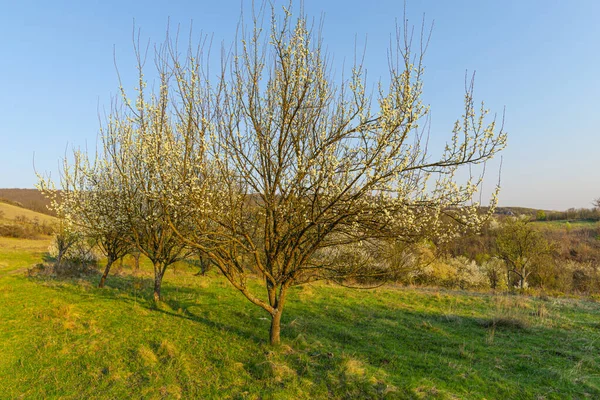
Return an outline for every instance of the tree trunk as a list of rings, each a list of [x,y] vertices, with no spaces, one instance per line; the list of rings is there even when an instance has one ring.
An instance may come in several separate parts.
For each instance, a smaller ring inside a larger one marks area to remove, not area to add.
[[[111,267],[114,261],[113,260],[111,257],[109,257],[103,274],[101,278],[100,282],[98,286],[99,288],[103,288],[105,284],[106,279],[109,273]]]
[[[133,254],[134,260],[134,265],[135,271],[138,271],[140,266],[140,258],[141,254],[139,253],[135,253]]]
[[[59,266],[62,264],[63,254],[64,256],[64,250],[63,250],[60,248],[59,248],[57,256],[56,264]]]
[[[269,285],[268,286],[269,299],[273,308],[270,331],[270,343],[272,346],[276,346],[280,344],[281,318],[285,302],[287,290],[288,288],[287,284],[284,284],[280,287],[279,296],[277,296],[276,287]]]
[[[520,289],[523,290],[524,288],[525,281],[527,276],[525,268],[523,268],[520,277]]]
[[[161,288],[162,280],[164,272],[160,265],[159,267],[155,267],[155,271],[154,292],[154,299],[155,303],[159,303],[161,299]]]
[[[270,331],[270,343],[272,346],[276,346],[280,344],[280,336],[281,320],[282,310],[277,310],[275,314],[272,314],[272,317]]]

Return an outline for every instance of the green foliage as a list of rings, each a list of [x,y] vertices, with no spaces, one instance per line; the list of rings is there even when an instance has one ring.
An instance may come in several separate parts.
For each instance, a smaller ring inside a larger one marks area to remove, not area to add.
[[[536,214],[536,220],[539,221],[545,221],[547,218],[547,216],[544,210],[538,210]]]
[[[506,268],[505,264],[501,259],[494,257],[488,259],[481,264],[481,268],[486,276],[488,280],[488,284],[491,289],[506,289],[508,285],[507,279]]]
[[[544,264],[548,261],[549,256],[552,251],[552,247],[539,231],[534,229],[523,219],[514,218],[508,219],[499,231],[496,240],[496,247],[499,258],[503,259],[506,265],[508,274],[516,277],[516,281],[520,289],[527,288],[528,277],[537,269],[544,268]]]

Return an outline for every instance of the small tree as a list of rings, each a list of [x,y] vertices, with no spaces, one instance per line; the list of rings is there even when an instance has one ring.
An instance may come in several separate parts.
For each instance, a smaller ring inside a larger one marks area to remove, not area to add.
[[[499,229],[496,239],[496,245],[498,257],[502,258],[506,264],[507,272],[507,280],[510,285],[510,274],[515,274],[518,278],[518,284],[521,290],[526,287],[527,279],[536,267],[540,266],[545,258],[551,253],[552,247],[539,231],[534,230],[524,219],[508,219],[505,223],[503,227]]]
[[[547,216],[544,210],[538,210],[536,214],[536,220],[539,221],[545,221],[547,218]]]
[[[270,344],[279,344],[281,318],[290,287],[321,279],[344,283],[394,275],[387,264],[372,262],[381,248],[399,241],[416,241],[429,237],[444,241],[462,230],[476,229],[483,219],[477,204],[471,201],[482,179],[477,175],[461,186],[454,181],[459,167],[485,163],[505,146],[506,134],[496,132],[495,122],[485,123],[486,110],[476,113],[471,85],[466,88],[464,116],[457,123],[443,154],[435,159],[429,151],[423,125],[429,110],[421,101],[424,51],[428,43],[425,37],[417,54],[411,51],[412,32],[406,27],[397,32],[397,45],[390,54],[389,84],[379,83],[375,100],[367,93],[364,67],[357,62],[349,77],[338,80],[330,75],[331,70],[319,34],[312,31],[304,16],[294,21],[286,8],[283,17],[272,11],[271,30],[266,34],[258,22],[262,16],[254,16],[254,26],[247,30],[242,26],[242,43],[225,62],[220,80],[212,86],[202,71],[182,68],[183,61],[172,59],[173,70],[184,99],[179,111],[199,129],[183,131],[187,142],[200,144],[187,147],[168,164],[179,165],[176,190],[165,190],[165,203],[175,202],[171,212],[184,213],[203,229],[179,235],[185,242],[207,254],[236,289],[271,316]],[[247,284],[250,274],[259,274],[265,288],[257,293]],[[177,160],[201,160],[192,166]],[[186,64],[197,66],[197,60],[191,58]],[[494,210],[495,196],[489,211]]]
[[[56,252],[56,265],[61,266],[65,256],[68,252],[74,246],[80,241],[82,237],[80,232],[79,232],[70,225],[69,222],[64,220],[65,219],[61,219],[57,227],[56,226],[53,242]]]
[[[181,140],[181,130],[192,132],[194,128],[194,121],[187,120],[182,113],[173,112],[172,103],[178,102],[170,96],[172,72],[165,62],[169,47],[161,47],[157,49],[155,61],[158,71],[159,87],[158,92],[148,92],[143,72],[146,54],[142,53],[138,42],[134,43],[139,79],[135,87],[138,96],[131,100],[120,84],[122,106],[115,102],[110,116],[102,128],[103,160],[115,173],[108,174],[109,186],[118,193],[133,243],[138,250],[152,262],[154,270],[154,301],[160,301],[162,281],[167,268],[174,263],[190,256],[193,252],[179,236],[198,228],[193,226],[185,213],[171,208],[173,212],[168,213],[171,203],[166,196],[173,191],[181,191],[182,187],[175,187],[175,170],[185,161],[177,158],[184,153],[183,148],[190,144]],[[139,257],[135,257],[137,267]]]
[[[93,242],[108,259],[99,283],[100,288],[104,287],[106,279],[114,262],[132,250],[132,241],[131,228],[128,222],[120,192],[111,186],[114,179],[110,176],[116,173],[110,166],[97,157],[93,159],[80,150],[74,150],[72,163],[64,157],[60,174],[60,189],[56,189],[55,184],[50,178],[38,174],[38,187],[50,200],[49,208],[59,216],[67,221],[69,226],[74,226],[82,236]]]
[[[486,276],[487,276],[490,288],[496,290],[496,289],[505,288],[508,283],[506,279],[505,271],[507,270],[503,261],[496,257],[492,257],[482,262],[482,269]]]

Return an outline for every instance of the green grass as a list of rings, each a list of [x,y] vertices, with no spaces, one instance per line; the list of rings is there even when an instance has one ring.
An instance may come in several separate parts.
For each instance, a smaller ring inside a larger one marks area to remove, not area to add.
[[[135,277],[126,267],[118,276],[110,276],[105,289],[95,289],[96,276],[81,280],[27,277],[23,269],[39,260],[41,245],[27,244],[11,246],[0,242],[0,398],[114,399],[119,398],[169,399],[212,398],[252,399],[347,398],[525,399],[600,398],[600,304],[583,300],[549,299],[392,287],[369,290],[350,290],[321,283],[293,289],[283,317],[282,346],[273,349],[266,344],[269,323],[264,312],[248,302],[215,272],[203,278],[183,264],[166,273],[164,288],[165,303],[157,309],[151,301],[152,286],[149,268]]]
[[[537,227],[541,229],[548,229],[552,230],[555,229],[559,229],[566,230],[568,226],[570,230],[571,229],[592,228],[599,226],[597,221],[579,220],[574,220],[570,221],[564,220],[557,220],[555,221],[535,221],[531,222],[532,226]]]

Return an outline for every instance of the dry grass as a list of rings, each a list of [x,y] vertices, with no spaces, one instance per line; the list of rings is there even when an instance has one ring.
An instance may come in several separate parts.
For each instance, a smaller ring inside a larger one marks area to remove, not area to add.
[[[356,359],[350,358],[345,362],[344,369],[345,373],[348,375],[356,377],[363,377],[365,374],[365,368],[362,362]]]
[[[172,359],[176,357],[177,351],[176,347],[166,339],[164,339],[161,343],[159,348],[158,351],[159,355],[164,358],[168,358]]]
[[[156,354],[153,352],[151,348],[145,345],[141,345],[138,349],[138,355],[143,364],[148,367],[154,366],[158,362],[158,358]]]
[[[12,205],[6,203],[0,202],[0,212],[5,220],[14,221],[16,217],[23,216],[31,220],[37,218],[41,223],[45,222],[49,224],[54,223],[58,220],[54,217],[43,214],[23,208]]]
[[[48,237],[43,239],[24,239],[14,238],[0,237],[0,251],[12,251],[21,253],[24,252],[35,252],[33,253],[46,252],[51,244],[51,238]]]

